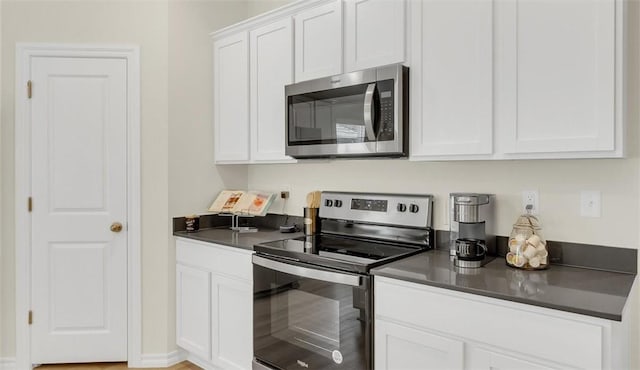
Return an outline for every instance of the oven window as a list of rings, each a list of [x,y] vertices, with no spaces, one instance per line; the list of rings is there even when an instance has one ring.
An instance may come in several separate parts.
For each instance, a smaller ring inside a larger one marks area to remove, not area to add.
[[[310,369],[365,369],[369,367],[370,345],[370,305],[367,309],[370,296],[367,291],[368,287],[356,287],[306,278],[275,271],[254,265],[254,354],[257,359],[276,368],[285,369],[301,369],[308,365]]]
[[[340,349],[340,300],[328,298],[297,289],[292,289],[275,296],[271,303],[271,319],[272,323],[271,334],[277,338],[297,346],[301,346],[331,359],[332,352]],[[343,299],[351,299],[349,296]]]

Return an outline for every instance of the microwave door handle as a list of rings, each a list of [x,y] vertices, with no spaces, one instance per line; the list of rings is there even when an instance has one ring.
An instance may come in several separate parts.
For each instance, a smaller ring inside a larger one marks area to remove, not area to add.
[[[346,274],[336,272],[314,269],[268,259],[254,254],[252,258],[253,264],[261,266],[265,268],[284,273],[313,279],[358,287],[361,286],[361,276]]]
[[[371,83],[367,87],[364,98],[364,121],[366,136],[369,141],[376,141],[376,134],[374,128],[375,110],[374,101],[374,97],[376,85],[375,83]]]

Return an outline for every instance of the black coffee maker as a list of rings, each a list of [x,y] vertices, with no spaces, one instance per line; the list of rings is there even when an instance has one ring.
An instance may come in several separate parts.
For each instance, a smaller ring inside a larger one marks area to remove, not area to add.
[[[495,253],[495,237],[493,233],[493,203],[491,194],[467,193],[450,193],[450,254],[456,266],[468,268],[481,267],[488,252]]]

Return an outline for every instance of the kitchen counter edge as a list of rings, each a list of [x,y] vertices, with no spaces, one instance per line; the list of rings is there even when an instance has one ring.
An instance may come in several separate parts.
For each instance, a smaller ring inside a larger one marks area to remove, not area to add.
[[[377,276],[498,299],[610,320],[622,321],[624,311],[629,299],[637,274],[603,271],[576,267],[558,266],[553,265],[547,270],[529,271],[516,269],[506,265],[503,258],[497,257],[470,275],[456,273],[460,269],[453,266],[448,251],[432,250],[372,269],[370,274]],[[524,296],[513,286],[520,286],[530,276],[536,276],[541,294]],[[603,283],[585,290],[589,282],[603,281]],[[456,275],[462,276],[462,283],[454,281]],[[597,301],[598,297],[604,299]]]

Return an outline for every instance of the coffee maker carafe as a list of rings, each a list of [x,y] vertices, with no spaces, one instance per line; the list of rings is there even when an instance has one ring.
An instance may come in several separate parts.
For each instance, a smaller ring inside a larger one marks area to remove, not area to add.
[[[450,193],[450,255],[454,260],[456,266],[465,267],[481,267],[488,252],[495,253],[495,237],[493,233],[493,206],[491,194],[465,193]]]

